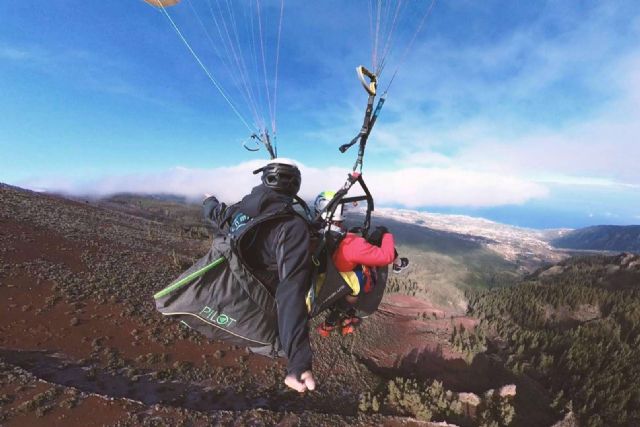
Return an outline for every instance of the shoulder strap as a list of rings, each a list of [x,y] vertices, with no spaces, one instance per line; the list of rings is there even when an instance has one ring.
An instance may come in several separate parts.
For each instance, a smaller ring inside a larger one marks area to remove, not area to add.
[[[238,218],[238,227],[233,227],[236,221],[232,220],[232,226],[229,233],[232,249],[238,254],[239,244],[248,233],[264,223],[279,219],[297,216],[304,220],[305,224],[309,224],[308,219],[294,210],[292,206],[285,206],[283,209],[276,211],[263,214],[256,217],[252,218],[240,213],[236,214],[235,218]]]

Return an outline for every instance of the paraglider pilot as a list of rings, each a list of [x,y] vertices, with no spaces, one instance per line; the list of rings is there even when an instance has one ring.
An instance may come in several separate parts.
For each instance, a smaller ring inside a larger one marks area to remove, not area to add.
[[[278,334],[282,349],[288,360],[287,375],[284,382],[289,387],[299,392],[315,389],[315,381],[312,372],[312,355],[309,338],[308,316],[305,305],[305,300],[311,269],[309,250],[311,236],[307,222],[293,211],[292,205],[301,185],[301,173],[294,161],[278,157],[253,173],[261,173],[261,184],[257,186],[237,204],[228,207],[212,196],[203,201],[205,220],[215,228],[228,227],[233,234],[234,228],[245,226],[250,219],[279,211],[285,214],[256,226],[249,244],[240,250],[244,255],[244,262],[252,272],[270,291],[277,303]]]

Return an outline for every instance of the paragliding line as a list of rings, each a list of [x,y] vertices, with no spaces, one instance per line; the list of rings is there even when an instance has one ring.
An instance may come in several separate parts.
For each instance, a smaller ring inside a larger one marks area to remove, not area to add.
[[[211,47],[212,47],[226,69],[228,74],[232,79],[236,87],[241,88],[241,84],[236,75],[231,69],[231,65],[226,57],[222,53],[218,45],[213,41],[212,37],[199,14],[197,10],[193,5],[191,1],[187,0],[187,3],[199,23],[207,38]],[[248,98],[245,92],[240,91],[247,105],[251,106],[254,111],[254,125],[258,127],[257,113],[253,104],[252,100]]]
[[[273,124],[273,113],[271,101],[270,91],[269,91],[267,74],[264,44],[264,40],[262,28],[262,24],[260,4],[259,0],[256,0],[257,17],[258,23],[259,35],[261,52],[263,73],[264,77],[265,87],[269,112],[270,117]]]
[[[275,141],[277,131],[276,126],[277,100],[278,84],[279,56],[280,56],[280,46],[282,27],[284,8],[284,0],[281,0],[280,18],[279,19],[278,34],[276,50],[275,78],[274,81],[274,99],[273,110],[272,129]],[[274,141],[274,142],[277,148],[277,143]]]
[[[379,67],[376,71],[377,77],[381,76],[386,64],[386,60],[391,50],[392,45],[392,41],[394,37],[395,31],[399,22],[400,11],[402,10],[403,4],[402,0],[399,0],[396,7],[393,20],[389,29],[387,39],[384,45],[381,58]]]
[[[393,82],[400,68],[403,64],[418,35],[421,31],[428,18],[431,14],[437,0],[432,0],[430,5],[425,14],[424,14],[418,27],[414,33],[410,42],[405,49],[395,70],[389,83],[385,89],[383,96],[385,96]]]
[[[245,97],[251,100],[247,103],[253,111],[256,129],[262,128],[264,121],[255,101],[252,89],[249,80],[249,73],[244,63],[241,59],[242,52],[240,50],[240,45],[236,38],[238,48],[237,52],[227,25],[221,4],[217,2],[217,8],[220,19],[221,25],[219,23],[210,1],[208,1],[209,11],[218,31],[220,39],[227,53],[227,56],[232,64],[235,62],[237,73],[242,82],[242,86],[238,85],[238,89],[242,92],[244,88]],[[231,14],[231,9],[227,8],[229,15]],[[224,34],[221,30],[224,29]]]
[[[156,0],[156,1],[178,35],[210,80],[218,90],[237,116],[251,133],[253,130],[237,109],[218,83],[214,78],[206,67],[192,48],[162,4],[160,0]]]
[[[251,82],[249,69],[245,61],[245,56],[239,34],[237,22],[235,16],[230,0],[225,0],[226,8],[229,18],[229,26],[232,30],[233,38],[236,44],[233,50],[236,56],[236,60],[239,64],[239,68],[244,74],[245,84],[251,92],[253,99],[253,87]],[[261,110],[259,113],[258,127],[261,129],[266,127],[265,121]],[[226,23],[222,20],[225,31],[229,34]],[[222,17],[222,6],[219,6],[219,8]],[[257,105],[255,109],[260,110],[259,104]],[[233,49],[233,44],[230,45]]]
[[[377,69],[378,49],[378,42],[380,30],[381,16],[382,0],[378,0],[377,13],[375,31],[375,37],[373,57],[373,69],[375,70]]]

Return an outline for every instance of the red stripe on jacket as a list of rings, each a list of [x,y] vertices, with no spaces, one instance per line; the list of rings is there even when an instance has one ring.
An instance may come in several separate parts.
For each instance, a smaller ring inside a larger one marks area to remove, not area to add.
[[[394,249],[395,249],[393,234],[389,233],[383,235],[382,243],[380,247],[371,244],[361,237],[352,233],[348,233],[341,242],[333,256],[333,260],[339,272],[353,271],[358,265],[362,265],[374,267],[381,267],[392,263],[395,257]]]

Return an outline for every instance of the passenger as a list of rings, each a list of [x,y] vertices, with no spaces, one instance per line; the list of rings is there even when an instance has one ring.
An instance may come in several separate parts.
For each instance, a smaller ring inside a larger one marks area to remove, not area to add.
[[[332,257],[335,266],[352,290],[351,294],[337,302],[318,329],[318,334],[327,338],[340,322],[342,335],[347,335],[354,332],[361,320],[356,314],[355,306],[361,293],[370,293],[376,285],[377,277],[377,267],[383,267],[393,263],[393,271],[398,273],[406,268],[409,263],[407,258],[400,258],[395,248],[394,236],[383,226],[378,226],[366,239],[355,233],[346,232],[344,225],[342,209],[338,209],[334,214],[329,225],[331,230],[344,235]],[[323,211],[336,193],[330,191],[326,191],[319,194],[314,203],[314,207],[317,214]],[[325,212],[322,217],[326,219]]]

